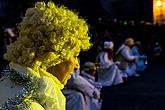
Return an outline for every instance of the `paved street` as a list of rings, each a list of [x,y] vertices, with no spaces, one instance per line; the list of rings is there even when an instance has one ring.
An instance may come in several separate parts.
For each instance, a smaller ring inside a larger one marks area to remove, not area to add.
[[[103,101],[102,110],[165,110],[165,65],[161,64],[162,65],[149,65],[147,70],[139,77],[138,78],[133,77],[129,79],[128,84],[124,85],[117,86],[103,89],[102,92]]]

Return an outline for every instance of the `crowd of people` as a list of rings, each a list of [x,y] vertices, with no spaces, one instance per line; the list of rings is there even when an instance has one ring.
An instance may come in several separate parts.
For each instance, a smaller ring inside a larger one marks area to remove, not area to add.
[[[100,110],[102,104],[101,91],[103,87],[110,87],[122,84],[127,84],[130,77],[139,77],[146,68],[147,66],[149,57],[144,52],[142,48],[144,41],[136,40],[135,37],[121,37],[120,42],[115,42],[119,39],[113,37],[115,29],[110,32],[109,30],[105,29],[104,38],[91,38],[95,52],[93,56],[91,51],[88,51],[89,55],[81,54],[80,50],[88,50],[91,46],[87,23],[75,13],[62,6],[61,7],[57,6],[52,2],[44,3],[46,2],[37,2],[34,7],[27,9],[25,16],[19,26],[19,32],[16,28],[10,27],[2,28],[1,37],[1,62],[0,87],[0,109],[4,110],[9,109],[18,109],[41,110],[53,110],[51,109],[60,110]],[[156,41],[154,50],[155,54],[154,55],[159,57],[162,50],[159,41]],[[124,36],[121,30],[118,35]],[[103,34],[98,32],[98,35]],[[98,44],[104,45],[102,47]],[[86,60],[92,58],[92,60]]]

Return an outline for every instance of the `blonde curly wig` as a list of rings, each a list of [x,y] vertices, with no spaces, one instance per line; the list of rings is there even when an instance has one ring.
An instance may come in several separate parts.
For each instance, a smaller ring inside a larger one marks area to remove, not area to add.
[[[25,16],[19,26],[19,38],[14,43],[10,45],[5,57],[8,61],[11,61],[18,64],[33,68],[40,67],[46,70],[48,68],[52,66],[54,66],[62,62],[67,60],[75,54],[75,52],[79,52],[81,50],[85,50],[89,49],[91,45],[90,40],[89,42],[90,38],[88,35],[88,26],[85,20],[78,17],[78,16],[75,12],[71,11],[65,7],[63,6],[58,7],[52,2],[44,3],[46,2],[37,2],[34,7],[27,9]]]

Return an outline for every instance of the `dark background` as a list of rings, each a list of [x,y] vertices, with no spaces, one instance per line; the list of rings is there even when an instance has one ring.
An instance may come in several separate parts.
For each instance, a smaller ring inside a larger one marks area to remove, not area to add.
[[[153,58],[152,55],[155,41],[159,41],[160,44],[162,48],[162,53],[158,60],[160,61],[157,63],[164,63],[164,58],[165,52],[164,54],[165,30],[164,32],[165,27],[164,25],[160,26],[156,24],[152,25],[149,25],[146,23],[150,23],[152,24],[153,20],[152,16],[153,8],[152,10],[153,1],[151,0],[52,0],[58,5],[64,5],[70,9],[75,11],[79,13],[79,16],[85,18],[88,23],[90,27],[91,42],[93,43],[93,48],[92,48],[86,53],[84,53],[80,56],[88,56],[84,58],[81,60],[87,61],[85,60],[90,60],[94,61],[99,50],[97,45],[102,45],[103,40],[113,40],[115,44],[115,49],[116,49],[123,43],[125,38],[130,37],[136,38],[134,39],[136,40],[140,40],[143,45],[142,52],[149,56],[150,62],[153,62]],[[0,25],[5,26],[5,25],[9,26],[10,25],[12,26],[17,24],[21,22],[23,16],[24,16],[25,12],[28,7],[32,7],[37,0],[0,0]],[[129,24],[132,20],[134,23],[134,25]],[[104,33],[107,29],[108,33],[109,31],[108,35]],[[114,22],[114,19],[117,19],[117,22]]]
[[[78,11],[83,17],[87,17],[89,20],[94,21],[100,16],[102,15],[107,16],[112,19],[115,18],[126,20],[140,20],[138,21],[144,20],[152,22],[152,0],[52,0],[57,4],[63,4],[69,8]],[[16,23],[20,21],[22,16],[24,15],[25,11],[28,7],[35,5],[33,4],[38,0],[0,0],[0,17],[3,18],[8,21]]]

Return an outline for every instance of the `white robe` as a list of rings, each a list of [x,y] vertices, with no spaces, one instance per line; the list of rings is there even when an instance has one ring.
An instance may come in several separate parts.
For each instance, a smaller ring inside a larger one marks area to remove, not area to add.
[[[131,62],[134,60],[137,61],[137,60],[139,56],[132,55],[131,53],[131,49],[127,46],[123,44],[120,48],[119,46],[118,52],[117,50],[116,55],[120,54],[124,57],[124,61],[120,61],[120,63],[126,65],[124,70],[122,71],[126,73],[127,73],[128,76],[132,76],[132,75],[136,74],[136,62]]]
[[[62,91],[64,95],[65,95],[67,103],[66,106],[66,110],[89,110],[86,105],[86,100],[85,102],[84,94],[83,93],[73,89],[66,89],[62,90]]]
[[[67,108],[73,108],[71,109],[66,109],[69,110],[83,110],[81,109],[86,110],[99,110],[100,108],[99,102],[100,96],[100,91],[93,85],[84,78],[82,76],[78,75],[72,75],[75,77],[72,77],[67,87],[68,89],[65,89],[64,95],[65,95],[68,100],[68,97],[65,92],[70,90],[70,89],[75,90],[78,92],[79,92],[84,95],[84,100],[80,98],[79,99],[79,101],[78,100],[78,99],[74,101],[77,101],[71,103],[67,101]],[[70,100],[74,99],[78,96],[77,95],[73,95],[76,92],[73,92],[73,94],[70,92],[70,96],[72,96]],[[79,102],[83,103],[84,104],[83,100],[84,102],[85,100],[85,105],[80,105],[79,103],[76,102]],[[94,96],[94,92],[95,94],[97,96]],[[80,107],[75,107],[78,106]],[[84,108],[86,109],[83,109]]]
[[[99,81],[102,85],[103,86],[109,86],[116,85],[122,83],[123,83],[122,75],[121,72],[116,64],[118,63],[114,63],[113,60],[109,60],[108,57],[108,53],[104,52],[101,52],[98,56],[99,60],[100,68],[99,67],[97,71],[98,75],[98,83]]]

